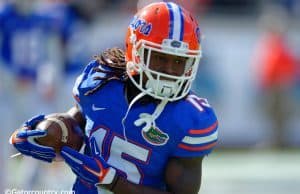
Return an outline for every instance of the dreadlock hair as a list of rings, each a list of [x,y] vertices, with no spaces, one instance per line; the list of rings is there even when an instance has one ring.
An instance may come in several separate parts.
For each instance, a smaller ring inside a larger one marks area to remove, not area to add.
[[[118,80],[125,81],[129,78],[128,77],[126,73],[126,63],[124,51],[119,48],[115,47],[106,50],[98,55],[94,56],[94,57],[99,64],[109,67],[109,69],[104,69],[100,67],[100,65],[96,67],[94,67],[93,71],[97,72],[101,72],[105,74],[105,76],[98,76],[94,77],[94,80],[101,80],[101,82],[95,87],[84,94],[85,96],[93,94],[97,91],[110,80]]]

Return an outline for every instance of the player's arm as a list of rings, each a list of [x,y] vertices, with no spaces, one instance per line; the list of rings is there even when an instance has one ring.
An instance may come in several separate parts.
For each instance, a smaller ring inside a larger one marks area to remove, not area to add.
[[[75,105],[75,106],[68,110],[67,113],[68,114],[74,118],[82,130],[84,130],[86,122],[86,121],[83,115],[78,106],[79,105]]]
[[[90,141],[92,154],[89,156],[82,154],[68,147],[62,147],[61,155],[72,170],[82,182],[104,188],[111,191],[116,194],[141,194],[139,193],[148,194],[197,194],[199,190],[201,181],[201,168],[202,158],[194,158],[187,159],[176,157],[170,159],[165,170],[165,178],[167,186],[167,191],[157,189],[142,185],[132,183],[118,175],[114,167],[110,166],[101,156],[97,142],[93,136]]]
[[[117,181],[112,189],[110,189],[111,185],[108,185],[104,187],[112,191],[116,194],[120,194],[124,193],[129,194],[142,194],[140,193],[147,194],[171,194],[171,192],[165,191],[163,191],[149,187],[132,183],[121,177],[116,178]]]
[[[203,157],[191,158],[184,158],[174,157],[169,160],[166,170],[166,181],[168,188],[166,189],[172,193],[180,194],[183,193],[196,194],[199,192],[201,184],[202,168],[202,163]]]
[[[18,151],[24,155],[30,156],[32,157],[43,161],[52,162],[56,155],[54,150],[52,147],[46,146],[41,145],[36,142],[35,139],[36,138],[42,137],[47,135],[47,131],[45,130],[40,129],[36,129],[36,126],[48,116],[45,115],[37,115],[26,121],[22,126],[22,127],[14,131],[14,132],[11,136],[9,141]],[[81,128],[82,129],[84,129],[85,124],[85,120],[78,107],[74,105],[70,110],[66,112],[75,119]]]
[[[165,177],[167,185],[167,191],[162,191],[141,185],[134,184],[129,182],[123,178],[114,178],[118,181],[113,183],[115,184],[111,190],[116,194],[126,193],[129,194],[141,194],[139,193],[148,194],[187,194],[185,193],[193,194],[197,194],[199,191],[201,183],[202,163],[203,157],[193,158],[180,158],[171,158],[168,163],[165,172]],[[111,188],[112,186],[108,184],[107,188]]]
[[[39,144],[35,142],[35,138],[42,137],[47,135],[47,132],[45,130],[37,129],[35,128],[37,124],[45,119],[45,115],[37,115],[24,122],[22,126],[14,131],[9,140],[10,144],[12,144],[18,151],[24,155],[29,156],[30,156],[39,160],[48,162],[52,162],[56,155],[54,149],[51,147],[39,145]]]
[[[96,141],[93,136],[90,140],[91,156],[85,155],[74,150],[66,146],[62,148],[61,155],[65,160],[66,164],[68,165],[81,181],[87,184],[93,185],[107,189],[112,191],[116,194],[124,194],[122,193],[131,194],[141,194],[139,193],[148,194],[171,194],[171,192],[164,191],[145,186],[134,184],[130,182],[118,175],[115,168],[111,166],[102,158]]]

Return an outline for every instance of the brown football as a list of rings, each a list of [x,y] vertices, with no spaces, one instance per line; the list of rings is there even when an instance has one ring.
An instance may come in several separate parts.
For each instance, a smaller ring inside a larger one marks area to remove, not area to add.
[[[57,155],[57,159],[59,159],[60,155],[61,154],[59,154],[63,146],[68,146],[78,151],[80,150],[83,144],[83,135],[77,130],[81,130],[80,129],[76,121],[69,115],[65,113],[55,113],[46,116],[45,120],[39,122],[35,128],[38,129],[42,129],[47,130],[47,135],[43,137],[35,138],[35,140],[38,144],[46,146],[53,147]]]

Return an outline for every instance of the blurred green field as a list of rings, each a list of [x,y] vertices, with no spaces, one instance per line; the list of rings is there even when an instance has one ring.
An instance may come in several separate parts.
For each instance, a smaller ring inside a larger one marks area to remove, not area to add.
[[[200,194],[300,194],[300,150],[273,151],[267,150],[240,150],[238,151],[223,151],[215,152],[205,160],[203,168],[203,180]]]
[[[259,150],[257,149],[232,151],[234,150],[221,150],[219,149],[204,159],[202,184],[200,194],[300,194],[300,150],[295,149],[283,151]],[[74,176],[68,168],[62,163],[59,163],[51,164],[38,163],[40,170],[36,175],[37,182],[32,182],[34,189],[49,190],[65,190],[71,188]],[[24,161],[10,159],[8,167],[10,173],[8,181],[7,188],[20,188],[25,189],[26,185],[24,180],[28,180],[26,168],[24,170]],[[27,159],[27,164],[35,166],[33,159]]]

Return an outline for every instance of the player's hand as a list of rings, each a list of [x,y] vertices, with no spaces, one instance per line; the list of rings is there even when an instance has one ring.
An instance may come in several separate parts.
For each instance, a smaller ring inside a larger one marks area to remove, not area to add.
[[[9,142],[20,152],[25,155],[30,156],[37,159],[48,162],[52,162],[56,155],[54,149],[51,147],[39,145],[39,144],[35,142],[34,138],[41,137],[45,136],[48,133],[44,130],[36,129],[33,128],[41,121],[44,120],[45,116],[43,115],[39,115],[32,118],[25,122],[21,128],[16,130],[11,136]]]
[[[94,137],[90,140],[92,156],[88,156],[80,153],[66,146],[63,147],[61,152],[61,156],[65,159],[65,161],[70,167],[75,174],[81,179],[82,179],[87,182],[96,186],[100,184],[111,184],[116,174],[116,170],[114,168],[107,164],[105,160],[101,157],[98,146]]]

